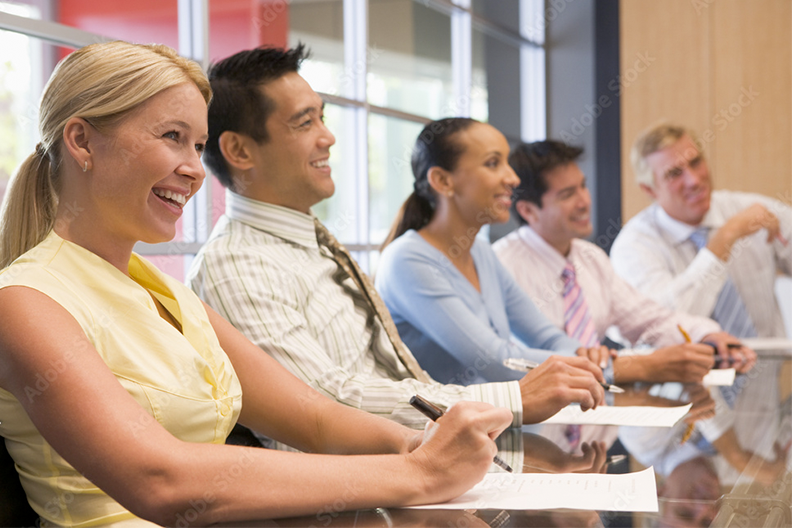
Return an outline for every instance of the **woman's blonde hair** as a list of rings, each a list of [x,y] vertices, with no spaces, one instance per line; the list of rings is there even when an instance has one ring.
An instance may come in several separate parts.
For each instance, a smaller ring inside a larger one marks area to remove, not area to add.
[[[41,140],[34,151],[21,165],[11,181],[4,199],[0,216],[0,269],[6,267],[18,257],[42,241],[53,227],[57,209],[64,126],[73,116],[85,119],[98,130],[109,131],[129,113],[158,93],[168,88],[185,83],[194,83],[208,104],[211,98],[211,89],[205,75],[197,63],[179,56],[173,49],[163,45],[142,45],[115,41],[89,45],[70,54],[57,65],[44,90],[40,106],[39,129]]]

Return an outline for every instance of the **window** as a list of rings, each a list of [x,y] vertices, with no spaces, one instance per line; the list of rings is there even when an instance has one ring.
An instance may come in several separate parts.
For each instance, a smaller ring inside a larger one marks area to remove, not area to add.
[[[431,119],[464,114],[494,124],[511,140],[543,138],[545,129],[543,0],[271,0],[127,0],[103,4],[84,0],[29,0],[0,3],[0,55],[0,133],[6,139],[0,147],[0,194],[10,175],[37,143],[37,99],[56,61],[72,49],[98,40],[117,39],[168,44],[203,64],[258,45],[292,46],[303,41],[313,53],[300,72],[326,101],[326,122],[338,139],[330,157],[337,192],[313,210],[359,258],[364,269],[373,271],[381,245],[400,206],[412,190],[413,179],[409,163],[412,146],[423,125]],[[224,209],[224,190],[212,177],[184,212],[175,241],[154,246],[140,244],[136,249],[176,278],[182,279],[191,259]]]

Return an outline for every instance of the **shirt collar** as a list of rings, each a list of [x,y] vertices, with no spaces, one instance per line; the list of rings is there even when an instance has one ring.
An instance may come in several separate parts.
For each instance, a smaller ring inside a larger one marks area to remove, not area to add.
[[[528,225],[523,225],[518,230],[518,234],[522,240],[528,244],[533,249],[535,254],[542,260],[555,275],[560,277],[567,263],[567,259],[548,243]],[[574,243],[570,252],[570,258],[574,250]]]
[[[242,196],[227,189],[225,214],[227,217],[310,249],[318,247],[313,214],[305,214],[292,209],[263,202]]]
[[[657,223],[671,238],[677,244],[681,243],[689,239],[693,232],[703,227],[713,230],[722,226],[724,222],[723,216],[713,209],[711,200],[710,208],[699,226],[692,226],[671,217],[659,204],[655,203],[656,213],[655,215]]]

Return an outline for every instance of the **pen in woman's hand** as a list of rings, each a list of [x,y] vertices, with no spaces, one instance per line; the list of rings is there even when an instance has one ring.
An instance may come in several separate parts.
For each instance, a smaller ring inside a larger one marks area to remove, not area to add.
[[[435,422],[444,414],[443,410],[434,404],[418,395],[412,396],[409,402],[412,406],[431,420]],[[513,469],[505,462],[496,455],[493,460],[494,463],[503,469],[509,472],[513,472]]]
[[[503,365],[510,369],[520,371],[527,372],[538,367],[538,363],[520,358],[508,358],[503,360]],[[600,384],[606,391],[614,393],[625,393],[624,389],[612,384],[600,382]]]

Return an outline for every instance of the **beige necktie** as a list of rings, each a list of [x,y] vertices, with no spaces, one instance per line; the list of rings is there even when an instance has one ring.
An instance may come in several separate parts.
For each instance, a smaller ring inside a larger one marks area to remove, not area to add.
[[[357,285],[367,302],[369,308],[380,321],[397,355],[408,370],[417,380],[428,383],[433,381],[426,372],[422,369],[417,361],[398,335],[397,329],[387,308],[368,277],[359,267],[356,262],[349,253],[321,223],[318,219],[314,219],[318,243],[328,248],[339,266],[349,275]]]

